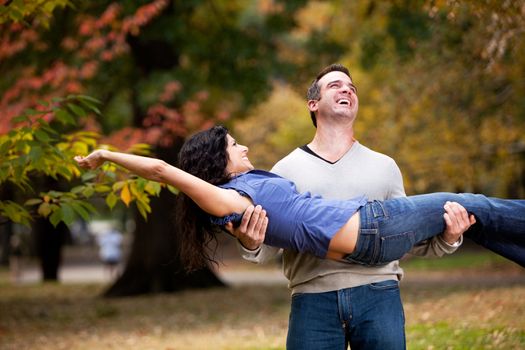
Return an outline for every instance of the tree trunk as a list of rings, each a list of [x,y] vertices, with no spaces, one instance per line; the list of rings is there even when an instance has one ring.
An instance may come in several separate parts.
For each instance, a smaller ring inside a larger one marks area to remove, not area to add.
[[[136,226],[131,252],[123,273],[117,280],[103,295],[109,297],[128,296],[151,293],[172,292],[193,288],[223,287],[226,285],[208,268],[202,269],[187,275],[176,253],[174,235],[178,234],[174,221],[175,196],[168,191],[164,190],[159,198],[152,198],[151,203],[152,212],[146,221],[135,212]],[[128,36],[127,41],[130,46],[139,75],[144,77],[156,70],[173,69],[179,65],[179,53],[176,46],[161,39],[155,39],[144,34],[140,36]],[[179,150],[183,140],[177,138],[171,147],[158,147],[155,155],[171,164],[176,164]],[[133,109],[133,123],[135,127],[143,127],[143,121],[144,113],[138,104],[139,97],[137,91],[138,87],[134,84],[131,101]],[[163,12],[170,13],[174,11],[172,2]],[[150,25],[143,28],[142,33],[148,32]]]
[[[34,239],[36,251],[39,259],[43,282],[59,280],[58,274],[60,266],[62,262],[62,247],[64,244],[69,230],[65,224],[61,223],[55,228],[46,218],[37,218],[34,223],[33,228]]]
[[[0,265],[8,266],[9,262],[9,257],[11,253],[11,238],[13,234],[13,226],[11,221],[4,217],[0,217],[0,244],[1,248],[0,255]],[[0,199],[5,200],[13,200],[13,195],[12,186],[8,184],[4,183],[0,188]]]
[[[9,257],[11,254],[11,238],[13,233],[12,226],[12,221],[7,221],[0,223],[0,245],[1,249],[0,254],[0,265],[5,266],[9,266]]]
[[[142,294],[172,292],[195,288],[224,287],[225,285],[208,267],[189,274],[185,273],[182,265],[176,254],[174,235],[178,234],[174,221],[175,197],[170,191],[163,190],[160,197],[153,197],[151,203],[152,212],[146,221],[136,213],[136,227],[131,252],[122,275],[116,281],[103,295],[107,297],[134,296]],[[158,157],[172,164],[180,147],[160,148],[156,153]]]

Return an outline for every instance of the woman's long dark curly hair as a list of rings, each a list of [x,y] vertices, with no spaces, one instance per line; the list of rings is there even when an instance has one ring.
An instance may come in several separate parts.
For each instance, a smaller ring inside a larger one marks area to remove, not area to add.
[[[217,243],[216,236],[220,229],[211,223],[208,216],[191,198],[180,192],[177,200],[176,221],[180,231],[177,237],[180,257],[187,271],[192,271],[206,266],[208,262],[215,262],[214,256]],[[215,126],[207,130],[199,132],[187,140],[182,147],[179,154],[179,168],[212,184],[217,185],[223,184],[229,181],[226,169],[228,163],[227,138],[228,130],[222,126]]]

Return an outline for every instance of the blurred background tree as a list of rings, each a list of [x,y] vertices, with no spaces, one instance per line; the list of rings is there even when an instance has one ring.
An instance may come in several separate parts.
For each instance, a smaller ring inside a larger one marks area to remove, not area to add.
[[[173,164],[185,136],[218,122],[230,126],[238,140],[250,146],[253,163],[267,169],[288,152],[309,141],[314,131],[304,101],[305,91],[315,74],[328,63],[341,62],[350,68],[360,99],[360,110],[356,124],[356,137],[367,146],[392,156],[400,164],[408,194],[432,191],[472,191],[507,197],[525,197],[525,109],[524,56],[525,5],[523,1],[496,1],[471,2],[428,0],[362,1],[289,1],[267,0],[241,1],[134,1],[43,1],[42,10],[18,9],[16,14],[8,11],[25,2],[7,1],[1,6],[0,69],[0,134],[9,132],[11,118],[43,99],[82,93],[101,100],[101,118],[91,114],[83,119],[83,129],[103,134],[101,141],[125,150],[137,142],[150,143],[155,154]],[[137,216],[132,251],[123,276],[108,290],[107,295],[127,295],[221,285],[209,268],[188,276],[181,273],[170,238],[177,232],[170,219],[174,207],[172,195],[163,190],[159,198],[151,201],[152,213],[147,222]]]

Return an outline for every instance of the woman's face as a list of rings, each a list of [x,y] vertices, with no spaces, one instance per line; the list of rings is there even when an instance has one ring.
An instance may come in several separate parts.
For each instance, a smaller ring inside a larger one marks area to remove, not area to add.
[[[254,169],[254,168],[247,156],[248,151],[248,147],[238,144],[237,143],[234,138],[227,134],[227,145],[228,163],[226,169],[227,174],[233,175],[246,172]]]

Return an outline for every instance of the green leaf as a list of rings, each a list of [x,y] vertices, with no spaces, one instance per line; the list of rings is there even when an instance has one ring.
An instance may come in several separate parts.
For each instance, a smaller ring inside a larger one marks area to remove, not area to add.
[[[110,192],[111,191],[111,187],[107,185],[95,185],[95,191],[98,193]]]
[[[42,203],[42,199],[38,198],[32,198],[34,199],[30,199],[25,202],[26,207],[27,206],[30,206]]]
[[[57,165],[57,171],[60,175],[69,180],[71,179],[72,175],[71,171],[65,166],[61,164],[59,165]]]
[[[90,185],[89,187],[85,187],[85,188],[82,192],[83,195],[87,198],[91,197],[94,193],[95,192],[94,190]]]
[[[42,217],[46,217],[52,212],[51,207],[49,203],[43,202],[39,207],[37,211],[39,215],[41,215]]]
[[[68,203],[62,203],[61,209],[62,209],[63,220],[67,226],[71,225],[74,221],[76,217],[75,211],[72,206]]]
[[[19,123],[31,121],[30,120],[26,115],[21,115],[12,119],[12,122],[16,124]]]
[[[125,181],[121,181],[114,183],[112,187],[113,191],[117,191],[123,188],[126,183]]]
[[[6,138],[5,142],[0,143],[0,154],[6,154],[11,146],[11,140],[7,139]]]
[[[97,213],[97,211],[95,207],[90,203],[85,201],[81,201],[77,203],[79,203],[90,212],[93,213]]]
[[[114,194],[116,193],[110,192],[112,193],[109,193],[105,200],[106,202],[106,203],[110,209],[114,209],[113,208],[116,204],[118,200],[118,197]]]
[[[151,207],[146,203],[140,200],[137,200],[136,202],[137,208],[139,211],[139,212],[144,219],[147,220],[147,216],[151,211]]]
[[[52,225],[55,227],[57,226],[59,222],[63,221],[63,216],[61,208],[60,207],[56,209],[55,209],[51,215],[49,219]]]
[[[39,114],[40,114],[42,113],[32,108],[29,108],[24,110],[24,115],[29,116],[33,116]]]
[[[94,104],[101,104],[101,101],[97,99],[87,95],[76,95],[77,99],[81,101],[88,101]]]
[[[161,184],[157,182],[152,181],[148,181],[148,182],[144,188],[144,189],[148,194],[153,195],[157,195],[160,193],[161,189]]]
[[[55,199],[62,196],[63,192],[55,191],[56,190],[52,190],[48,192],[47,191],[47,195],[50,197]]]
[[[46,132],[39,128],[35,130],[34,129],[34,134],[37,140],[38,140],[44,143],[48,143],[52,140]]]
[[[97,176],[97,173],[93,171],[87,171],[81,176],[81,180],[84,182],[87,182],[91,180]]]
[[[77,194],[82,192],[85,188],[85,186],[79,185],[81,186],[77,186],[71,189],[71,193]]]
[[[87,112],[81,107],[77,105],[71,103],[67,105],[69,109],[70,109],[74,112],[73,113],[79,117],[85,117],[87,114]]]
[[[29,222],[31,219],[31,217],[26,209],[20,205],[12,201],[0,201],[0,215],[4,215],[10,220],[16,223],[20,223],[24,225],[29,226]]]
[[[63,109],[59,109],[55,111],[55,118],[62,123],[66,125],[68,124],[75,125],[76,123],[75,118],[69,113],[65,110]]]
[[[177,188],[170,185],[167,185],[168,190],[172,193],[176,195],[178,195],[180,191]]]
[[[77,213],[86,221],[88,221],[90,216],[87,210],[78,202],[70,202],[71,206],[75,211]]]
[[[32,147],[28,155],[28,158],[33,162],[37,162],[42,158],[43,154],[42,148],[38,146],[34,147]]]
[[[78,95],[80,96],[77,96],[78,100],[83,106],[99,115],[101,114],[100,110],[98,109],[96,105],[101,103],[97,100],[91,97],[82,95]]]

